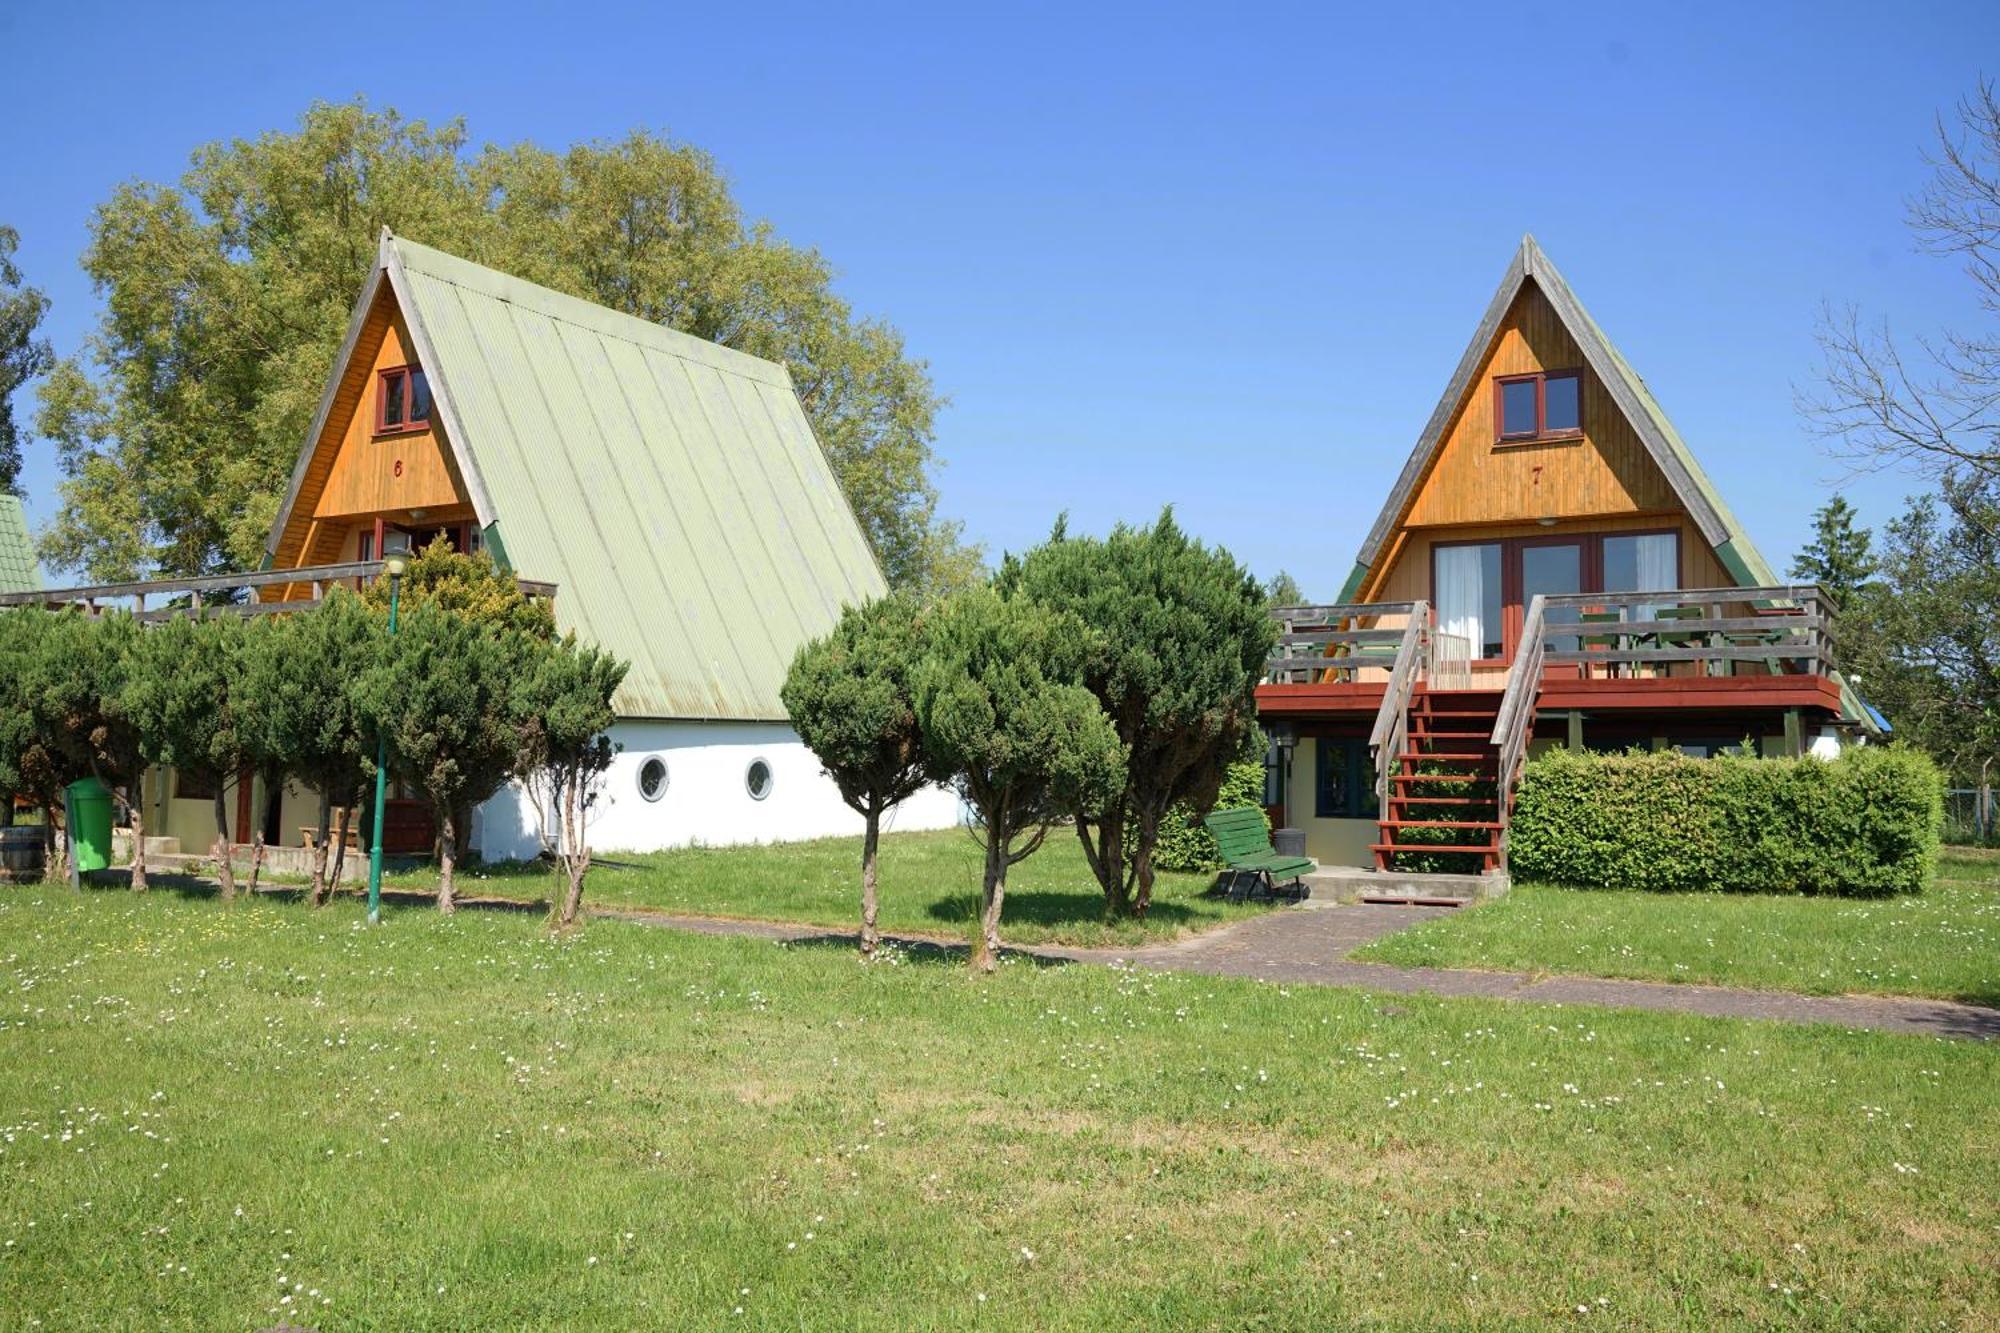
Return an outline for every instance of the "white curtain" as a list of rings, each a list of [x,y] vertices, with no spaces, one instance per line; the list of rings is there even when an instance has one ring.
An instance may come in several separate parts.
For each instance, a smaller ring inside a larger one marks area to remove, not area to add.
[[[1637,591],[1675,590],[1679,587],[1678,538],[1671,534],[1652,534],[1635,538]],[[1636,607],[1634,619],[1652,619],[1657,613],[1657,606]]]
[[[1449,546],[1436,549],[1437,611],[1441,628],[1447,633],[1464,636],[1468,641],[1474,658],[1480,656],[1487,640],[1482,619],[1485,592],[1482,583],[1483,546]]]

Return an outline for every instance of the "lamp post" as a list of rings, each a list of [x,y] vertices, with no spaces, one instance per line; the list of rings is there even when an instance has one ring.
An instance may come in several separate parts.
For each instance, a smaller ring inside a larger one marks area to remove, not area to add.
[[[370,858],[367,919],[371,925],[379,923],[386,792],[387,737],[385,728],[378,737],[377,771],[375,781],[373,843]],[[385,571],[390,579],[391,595],[388,623],[388,634],[391,639],[396,635],[400,580],[405,570],[405,561],[398,556],[385,561]]]

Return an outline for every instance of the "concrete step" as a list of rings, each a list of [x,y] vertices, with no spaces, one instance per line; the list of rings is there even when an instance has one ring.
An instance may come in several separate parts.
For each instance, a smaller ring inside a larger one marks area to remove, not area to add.
[[[1426,873],[1347,867],[1324,866],[1303,878],[1311,892],[1306,904],[1327,906],[1360,902],[1396,901],[1425,902],[1449,900],[1464,903],[1483,901],[1505,895],[1512,883],[1504,870],[1478,874]]]

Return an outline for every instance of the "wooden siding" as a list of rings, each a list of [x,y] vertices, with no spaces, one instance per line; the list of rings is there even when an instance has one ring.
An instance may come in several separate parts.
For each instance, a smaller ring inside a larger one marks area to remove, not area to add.
[[[1681,560],[1681,586],[1693,588],[1729,586],[1734,583],[1692,521],[1685,516],[1634,515],[1625,517],[1576,520],[1545,527],[1531,522],[1406,531],[1381,580],[1369,582],[1363,600],[1381,602],[1432,600],[1432,546],[1439,542],[1500,540],[1507,538],[1553,538],[1676,528],[1680,534]]]
[[[1640,513],[1673,514],[1682,508],[1671,486],[1599,378],[1587,367],[1583,353],[1533,279],[1524,284],[1502,322],[1492,347],[1445,434],[1443,444],[1411,503],[1404,526],[1421,527],[1497,523]],[[1494,381],[1497,376],[1580,369],[1583,437],[1559,441],[1496,446]]]
[[[330,563],[352,554],[358,532],[370,529],[376,515],[406,522],[409,509],[426,509],[425,525],[454,521],[470,514],[469,499],[437,423],[432,429],[376,438],[374,429],[377,371],[413,363],[410,338],[388,286],[384,283],[366,319],[352,355],[341,376],[323,432],[316,441],[297,501],[272,559],[276,569]],[[267,596],[289,595],[289,589],[270,588]]]

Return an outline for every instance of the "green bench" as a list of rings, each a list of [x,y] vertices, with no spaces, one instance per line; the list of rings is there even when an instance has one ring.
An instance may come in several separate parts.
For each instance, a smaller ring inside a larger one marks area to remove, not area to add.
[[[1260,885],[1265,895],[1278,894],[1280,882],[1288,884],[1287,896],[1304,898],[1308,891],[1299,878],[1318,867],[1311,858],[1278,855],[1270,842],[1264,812],[1254,806],[1213,811],[1203,822],[1217,841],[1219,853],[1227,868],[1227,896],[1234,901],[1249,897]]]

